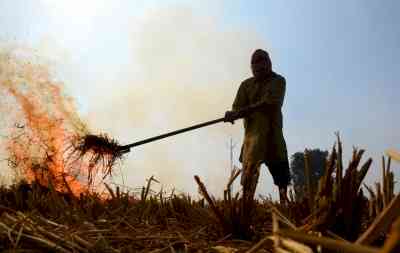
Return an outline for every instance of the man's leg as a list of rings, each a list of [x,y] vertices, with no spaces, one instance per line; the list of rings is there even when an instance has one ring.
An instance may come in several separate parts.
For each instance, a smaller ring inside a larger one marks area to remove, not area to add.
[[[240,217],[241,231],[242,235],[246,238],[250,238],[252,233],[250,227],[252,214],[255,208],[254,203],[254,196],[259,176],[259,167],[260,169],[259,163],[254,163],[250,161],[244,161],[243,164],[241,179],[241,182],[243,193],[240,205]]]
[[[243,188],[243,199],[247,202],[251,201],[253,200],[257,185],[260,172],[260,168],[261,162],[245,161],[243,164],[243,169],[241,177],[241,184]]]
[[[274,128],[270,133],[270,141],[268,147],[268,158],[266,164],[269,170],[272,175],[274,182],[279,188],[279,194],[281,203],[288,202],[287,191],[287,187],[290,182],[290,173],[288,157],[287,152],[287,148],[282,129],[280,128]]]
[[[289,165],[288,161],[280,161],[278,162],[268,162],[267,165],[269,170],[272,175],[275,186],[276,184],[279,188],[279,193],[280,201],[281,203],[288,202],[287,191],[287,186],[288,186],[290,182],[290,178]]]

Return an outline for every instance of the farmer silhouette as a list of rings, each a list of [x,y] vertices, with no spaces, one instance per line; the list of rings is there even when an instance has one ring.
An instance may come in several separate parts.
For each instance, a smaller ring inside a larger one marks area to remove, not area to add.
[[[272,71],[272,63],[268,53],[261,49],[257,49],[253,54],[251,58],[251,69],[254,76],[243,81],[240,86],[235,99],[231,111],[227,111],[225,115],[225,122],[233,122],[240,117],[244,117],[244,123],[245,135],[239,160],[242,164],[242,169],[241,184],[243,188],[243,197],[244,201],[251,201],[254,197],[255,192],[259,176],[260,164],[265,163],[273,177],[274,184],[279,187],[280,202],[287,202],[287,187],[290,181],[289,165],[285,140],[283,134],[282,113],[281,109],[284,100],[286,84],[284,77]]]

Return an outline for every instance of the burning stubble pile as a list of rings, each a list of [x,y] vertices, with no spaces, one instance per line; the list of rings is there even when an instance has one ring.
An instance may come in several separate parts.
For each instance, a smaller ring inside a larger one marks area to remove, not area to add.
[[[281,205],[269,199],[258,200],[250,206],[243,205],[240,193],[232,193],[232,184],[240,175],[240,170],[232,171],[222,198],[218,201],[209,193],[199,177],[194,178],[202,198],[197,201],[186,195],[151,191],[151,184],[156,180],[151,177],[140,192],[123,191],[118,187],[111,187],[104,183],[106,194],[100,194],[95,189],[106,175],[111,174],[113,165],[125,153],[116,142],[104,135],[100,136],[91,135],[76,113],[71,102],[61,91],[62,84],[53,81],[45,65],[19,59],[14,55],[0,50],[0,113],[2,117],[2,152],[6,153],[8,165],[23,180],[8,187],[0,186],[0,251],[5,252],[399,252],[400,230],[400,197],[394,193],[394,179],[389,160],[382,163],[382,182],[371,187],[361,184],[371,165],[370,159],[362,163],[363,150],[354,150],[352,159],[347,168],[343,167],[342,146],[340,139],[330,153],[323,176],[317,185],[306,183],[306,198],[298,200],[292,195],[288,204]],[[309,162],[305,162],[305,174],[311,183]],[[309,159],[306,152],[305,161]]]

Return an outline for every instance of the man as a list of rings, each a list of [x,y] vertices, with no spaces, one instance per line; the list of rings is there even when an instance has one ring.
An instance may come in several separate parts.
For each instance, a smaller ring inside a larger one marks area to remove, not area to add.
[[[259,175],[259,170],[262,163],[265,163],[272,175],[274,182],[279,188],[280,202],[287,202],[287,187],[290,181],[289,164],[287,155],[287,151],[282,129],[282,113],[281,109],[284,100],[286,84],[284,77],[272,71],[272,63],[268,53],[258,48],[253,54],[251,60],[251,66],[253,77],[246,80],[241,83],[232,107],[232,111],[227,111],[225,115],[225,121],[233,123],[238,118],[244,117],[245,136],[239,160],[242,162],[242,172],[241,183],[243,187],[243,200],[248,201],[253,200]]]

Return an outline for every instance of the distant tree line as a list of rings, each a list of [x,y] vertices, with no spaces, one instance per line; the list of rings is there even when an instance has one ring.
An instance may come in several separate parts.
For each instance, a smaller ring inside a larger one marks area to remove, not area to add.
[[[296,199],[300,200],[305,197],[306,187],[305,165],[305,161],[304,152],[296,152],[291,156],[290,161],[290,168],[292,177],[292,181],[294,189]],[[310,149],[307,153],[309,157],[310,182],[314,188],[316,187],[320,178],[324,175],[325,171],[326,162],[328,155],[328,151],[323,151],[319,149]]]

